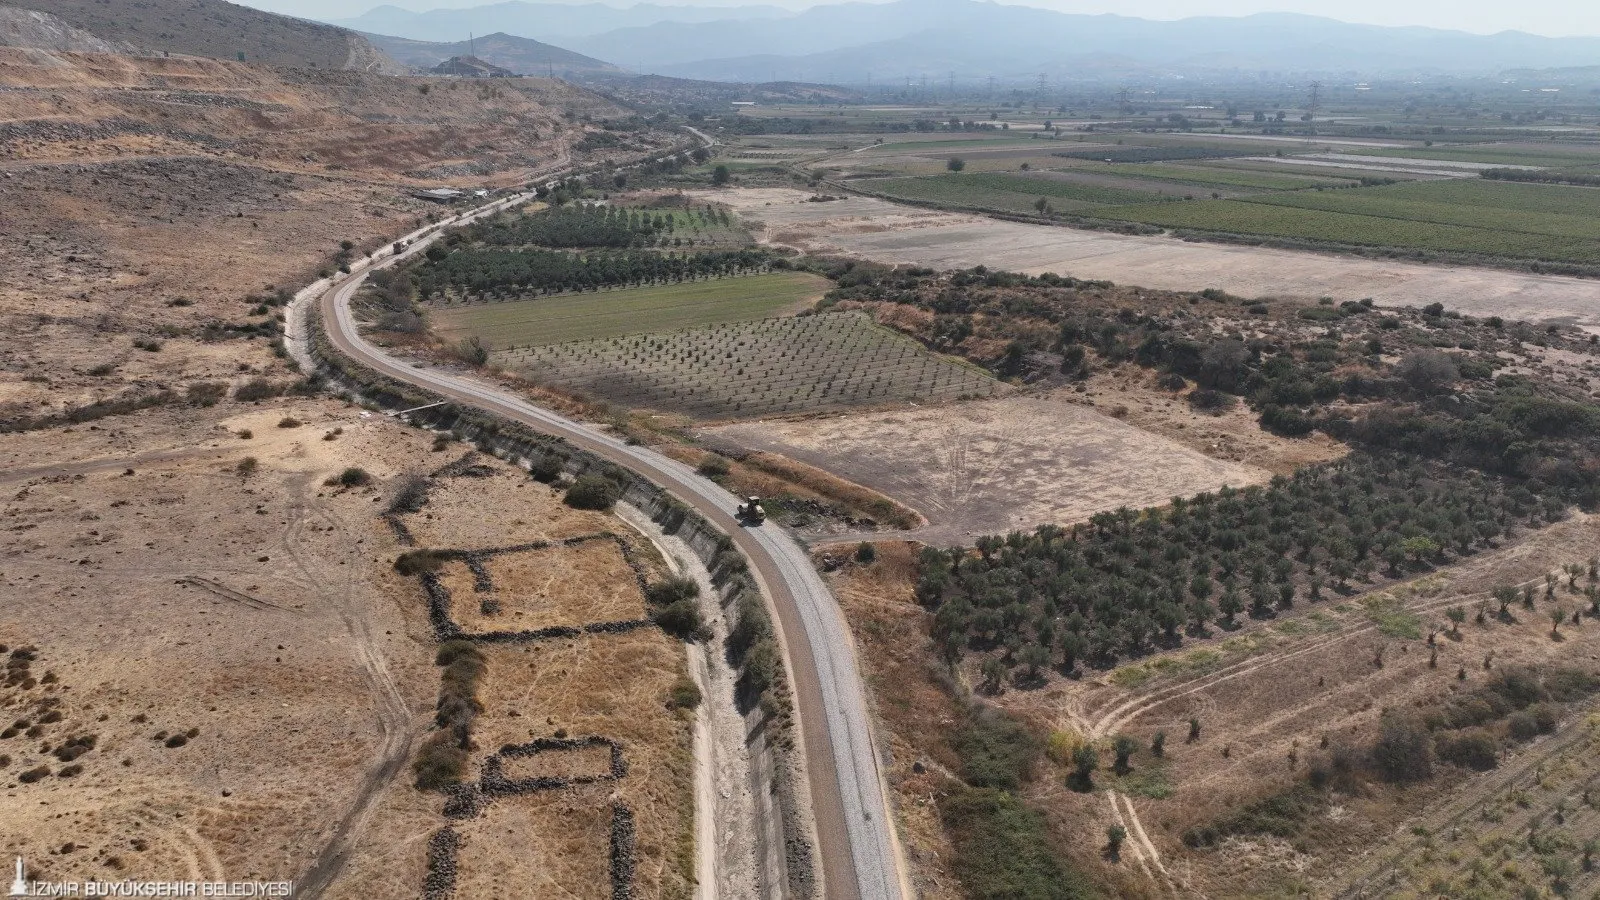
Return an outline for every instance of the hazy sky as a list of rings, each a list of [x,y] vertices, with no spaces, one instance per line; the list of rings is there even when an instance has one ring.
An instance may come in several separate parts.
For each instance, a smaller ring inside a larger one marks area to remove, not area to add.
[[[1347,21],[1386,25],[1422,25],[1484,33],[1513,29],[1547,35],[1600,35],[1600,3],[1593,0],[1525,0],[1516,4],[1498,0],[1344,0],[1336,5],[1322,0],[1031,0],[1021,4],[1078,13],[1114,13],[1162,20],[1207,15],[1239,15],[1267,11],[1288,11],[1327,16]],[[331,18],[359,15],[384,0],[234,0],[258,8],[306,17]],[[818,4],[804,0],[653,0],[663,5],[731,6],[746,2],[801,8]],[[486,5],[497,0],[399,0],[392,5],[416,11]],[[631,0],[608,0],[608,5],[631,6]]]

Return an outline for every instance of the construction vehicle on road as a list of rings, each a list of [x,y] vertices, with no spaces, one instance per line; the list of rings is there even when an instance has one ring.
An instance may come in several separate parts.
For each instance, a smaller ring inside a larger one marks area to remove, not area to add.
[[[758,526],[764,524],[766,517],[766,513],[761,505],[759,497],[749,496],[746,503],[741,503],[737,509],[737,516],[741,524]]]

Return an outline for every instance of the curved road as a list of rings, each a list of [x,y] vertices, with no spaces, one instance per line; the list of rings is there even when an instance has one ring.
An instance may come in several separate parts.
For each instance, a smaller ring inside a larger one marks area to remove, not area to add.
[[[775,525],[744,529],[735,519],[736,498],[687,466],[647,448],[629,445],[601,431],[532,404],[518,396],[465,375],[412,366],[365,341],[359,333],[348,302],[370,272],[422,251],[438,232],[419,239],[426,229],[407,237],[416,241],[397,257],[390,248],[361,263],[333,289],[321,281],[299,295],[290,326],[304,324],[304,302],[320,295],[321,318],[331,343],[344,354],[373,369],[456,402],[484,410],[560,438],[630,470],[686,502],[731,537],[750,562],[758,584],[772,603],[793,686],[817,832],[821,891],[828,900],[887,900],[909,896],[852,640],[838,605],[799,544]],[[532,198],[527,193],[502,200],[442,224],[456,225]]]

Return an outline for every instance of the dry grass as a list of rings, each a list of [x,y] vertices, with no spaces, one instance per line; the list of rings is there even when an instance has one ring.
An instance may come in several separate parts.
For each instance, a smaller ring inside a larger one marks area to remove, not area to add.
[[[450,562],[441,571],[441,578],[453,596],[452,617],[469,633],[506,630],[530,630],[562,625],[571,626],[600,621],[635,620],[645,618],[647,611],[643,595],[616,542],[600,539],[575,545],[491,556],[486,564],[495,588],[489,593],[474,593],[472,575],[463,562]],[[490,614],[483,611],[483,601],[498,604],[499,610]]]

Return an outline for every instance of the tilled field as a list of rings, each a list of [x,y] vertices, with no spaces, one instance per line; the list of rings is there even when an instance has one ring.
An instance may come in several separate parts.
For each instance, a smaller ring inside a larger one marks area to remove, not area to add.
[[[858,314],[827,314],[506,351],[494,353],[491,361],[545,384],[574,390],[629,407],[661,409],[704,419],[742,418],[815,412],[911,401],[936,401],[995,396],[1005,386],[977,369],[937,355]]]

